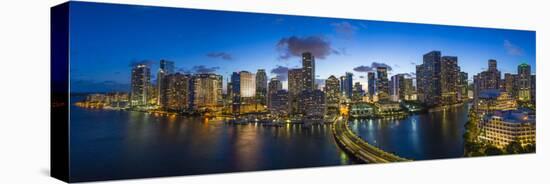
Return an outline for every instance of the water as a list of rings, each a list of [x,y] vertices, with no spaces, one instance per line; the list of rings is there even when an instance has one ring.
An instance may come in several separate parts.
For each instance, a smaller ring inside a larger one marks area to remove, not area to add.
[[[204,122],[202,118],[178,117],[163,117],[139,112],[85,109],[71,106],[70,145],[70,156],[71,176],[74,181],[84,181],[201,174],[278,169],[354,164],[352,160],[337,146],[331,133],[331,125],[322,125],[305,128],[300,125],[292,125],[281,127],[267,127],[252,124],[244,125],[232,125],[217,121]],[[463,153],[463,143],[462,136],[467,118],[467,105],[442,112],[414,115],[402,120],[373,120],[351,121],[350,126],[357,134],[372,144],[403,157],[417,160],[461,157]]]
[[[405,119],[397,120],[354,120],[350,121],[350,128],[362,138],[371,144],[379,147],[386,151],[394,153],[402,157],[415,160],[419,160],[462,157],[464,149],[463,144],[464,125],[467,121],[467,116],[469,107],[466,104],[462,106],[452,108],[448,110],[414,115]]]
[[[231,125],[215,121],[205,122],[200,118],[176,117],[159,117],[141,112],[121,111],[95,110],[72,107],[71,112],[70,154],[71,176],[75,181],[81,181],[183,175],[292,168],[341,165],[353,164],[349,158],[337,146],[331,134],[331,125],[323,125],[304,128],[299,125],[292,125],[281,127],[267,127],[252,124],[246,125]]]

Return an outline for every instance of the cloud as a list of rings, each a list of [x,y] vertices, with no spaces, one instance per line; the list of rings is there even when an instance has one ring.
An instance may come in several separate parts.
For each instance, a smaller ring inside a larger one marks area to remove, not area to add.
[[[177,70],[175,71],[182,73],[191,73],[193,72],[184,68],[177,68]]]
[[[324,59],[328,56],[332,54],[340,54],[340,52],[332,48],[331,44],[327,40],[322,37],[318,36],[300,37],[294,36],[289,37],[280,39],[276,46],[279,53],[279,59],[286,60],[294,56],[301,57],[303,52],[311,52],[316,58],[320,59]]]
[[[345,22],[332,23],[331,26],[333,26],[335,32],[342,36],[346,38],[350,38],[354,36],[356,32],[359,28],[356,26],[355,26],[348,22],[344,21]]]
[[[517,56],[523,55],[523,50],[518,46],[514,44],[510,41],[508,40],[504,40],[504,42],[503,46],[508,54],[510,55]]]
[[[197,73],[212,73],[218,70],[219,69],[221,68],[219,67],[207,67],[203,65],[197,65],[192,68],[192,71],[195,71]]]
[[[212,58],[219,58],[223,60],[233,60],[234,58],[231,54],[224,52],[209,52],[211,53],[207,53],[206,56]]]
[[[362,65],[354,68],[353,70],[357,72],[367,72],[374,71],[376,68],[381,67],[386,67],[388,71],[392,71],[392,67],[384,63],[373,62],[370,66],[366,66]]]
[[[371,67],[370,66],[366,66],[362,65],[361,66],[355,67],[353,70],[357,72],[366,72],[373,71]]]
[[[132,60],[131,62],[130,60],[129,67],[133,67],[137,65],[144,64],[150,66],[154,65],[157,62],[150,60]]]
[[[276,65],[278,66],[270,71],[271,74],[275,74],[277,79],[281,81],[286,81],[288,77],[288,71],[289,69],[290,68],[278,65]]]

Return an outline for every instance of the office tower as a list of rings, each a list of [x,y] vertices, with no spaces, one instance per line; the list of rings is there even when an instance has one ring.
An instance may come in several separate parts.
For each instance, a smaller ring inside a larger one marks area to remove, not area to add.
[[[527,63],[523,63],[518,66],[517,82],[518,90],[518,100],[523,101],[530,101],[531,99],[531,69],[530,65],[526,64]]]
[[[305,90],[300,93],[300,96],[298,100],[299,102],[299,113],[306,119],[318,120],[322,120],[324,117],[326,113],[326,106],[325,95],[323,91],[319,90]]]
[[[441,104],[445,105],[450,104],[455,104],[459,102],[458,98],[459,96],[459,90],[460,72],[460,68],[458,65],[458,58],[454,56],[443,56],[441,60],[441,78],[440,76],[441,82]],[[493,66],[489,67],[495,67],[496,70],[496,61]]]
[[[340,88],[340,82],[335,76],[331,75],[325,82],[324,93],[325,91],[327,109],[327,113],[330,114],[334,115],[339,114]]]
[[[351,99],[353,91],[353,74],[349,72],[346,72],[345,76],[343,77],[342,88],[342,96],[346,97],[349,99]]]
[[[223,79],[221,75],[204,73],[202,74],[197,74],[193,76],[191,90],[192,88],[192,106],[194,110],[203,111],[219,111],[223,101],[222,94],[223,83]]]
[[[315,84],[315,59],[313,55],[309,52],[304,52],[302,55],[302,68],[304,81],[303,84],[303,90],[311,90],[316,89]]]
[[[502,82],[501,78],[501,74],[497,67],[497,61],[495,60],[489,60],[488,63],[488,69],[485,71],[479,73],[473,77],[474,81],[474,99],[476,103],[473,104],[478,108],[478,103],[481,94],[486,94],[486,92],[497,91],[499,91],[506,87],[506,84],[499,84]],[[509,81],[511,76],[508,76]],[[507,79],[505,78],[504,82]]]
[[[390,92],[389,91],[389,83],[387,73],[387,68],[385,67],[378,67],[376,68],[377,76],[376,85],[376,89],[378,93],[378,99],[381,100],[389,100],[389,96]]]
[[[468,74],[465,72],[460,72],[459,76],[458,89],[459,92],[458,97],[459,100],[463,101],[467,100],[468,96]]]
[[[391,100],[393,101],[397,101],[405,99],[406,93],[406,88],[405,75],[403,74],[397,74],[391,77],[390,90]]]
[[[423,103],[429,106],[441,105],[441,51],[433,51],[428,53],[423,56],[423,63],[416,66],[417,86],[418,99]]]
[[[139,106],[143,106],[147,105],[148,97],[148,89],[150,85],[150,67],[144,64],[138,64],[132,68],[131,81],[131,90],[130,105],[133,107]]]
[[[166,60],[160,60],[160,65],[159,69],[157,73],[157,92],[156,90],[157,96],[157,104],[163,107],[163,104],[166,104],[166,96],[165,89],[166,91],[166,86],[164,78],[166,76],[174,73],[174,62]]]
[[[241,71],[240,73],[239,71],[240,81],[240,97],[243,98],[255,97],[256,88],[256,84],[255,80],[256,78],[254,74],[247,71]]]
[[[487,90],[500,89],[501,87],[500,83],[501,81],[500,77],[501,73],[500,72],[497,68],[497,64],[496,60],[489,60],[488,63],[488,69],[474,76],[474,83],[475,87],[474,94],[474,98],[478,99],[477,98],[478,94],[482,91]]]
[[[276,78],[272,78],[269,83],[268,92],[268,107],[271,107],[271,95],[275,93],[280,90],[282,90],[282,82],[280,81]],[[288,91],[287,92],[288,94]]]
[[[515,82],[516,84],[515,80],[517,77],[518,76],[513,74],[507,73],[504,74],[503,87],[503,91],[507,92],[508,94],[514,98],[517,98],[517,92]]]
[[[363,100],[364,92],[362,85],[361,86],[360,82],[356,82],[353,87],[352,97],[352,101],[355,102],[361,102]]]
[[[238,113],[238,112],[240,108],[240,76],[238,72],[233,72],[231,76],[230,82],[231,84],[231,92],[229,97],[231,100],[232,106],[231,108],[233,113]]]
[[[298,110],[298,99],[299,95],[303,90],[303,83],[304,79],[302,69],[290,69],[288,72],[288,88],[290,103],[291,109],[291,113],[292,115],[299,114]]]
[[[271,114],[277,117],[286,117],[288,116],[290,112],[289,95],[288,91],[280,89],[281,90],[273,91],[275,92],[270,92],[270,94],[269,98],[271,99],[270,102],[269,111],[270,109]]]
[[[267,94],[268,88],[267,77],[266,73],[264,69],[259,69],[256,74],[256,95],[257,103],[263,105],[267,105]]]
[[[368,91],[369,97],[371,100],[376,94],[376,84],[375,73],[373,72],[368,72],[368,85],[367,83],[368,87]]]
[[[413,84],[413,79],[411,78],[405,78],[403,82],[404,90],[403,89],[404,93],[404,100],[416,100],[416,91]]]
[[[479,94],[486,90],[494,90],[498,89],[499,90],[502,88],[500,84],[501,82],[501,74],[499,70],[497,68],[497,61],[495,60],[489,60],[488,63],[488,69],[474,76],[474,99],[477,101]]]
[[[182,112],[189,110],[191,107],[191,87],[192,77],[193,76],[179,73],[171,74],[165,76],[164,82],[166,86],[165,87],[165,97],[164,104],[162,105],[165,109],[173,111]]]

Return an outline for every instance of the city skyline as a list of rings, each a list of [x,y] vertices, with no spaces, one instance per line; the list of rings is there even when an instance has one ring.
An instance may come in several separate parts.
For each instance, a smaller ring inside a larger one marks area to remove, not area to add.
[[[316,57],[316,79],[326,80],[331,74],[338,78],[348,72],[354,72],[354,81],[362,81],[363,90],[367,88],[367,73],[363,71],[373,70],[373,66],[388,65],[388,77],[401,73],[414,74],[416,65],[422,64],[422,55],[433,50],[438,50],[450,56],[457,56],[460,68],[469,74],[467,79],[472,80],[473,75],[485,70],[488,59],[497,59],[502,76],[506,73],[517,73],[517,65],[525,62],[531,66],[532,73],[536,72],[534,43],[535,33],[530,31],[522,31],[401,23],[278,15],[163,8],[159,7],[130,7],[115,5],[101,5],[79,6],[79,3],[74,3],[72,15],[71,29],[76,33],[72,35],[71,64],[71,92],[98,92],[129,91],[131,65],[139,63],[151,64],[151,81],[156,81],[156,73],[159,68],[158,62],[163,59],[174,61],[176,70],[184,73],[209,71],[222,75],[224,79],[223,90],[232,72],[247,71],[255,73],[257,69],[265,69],[269,80],[274,77],[286,80],[286,76],[278,76],[290,69],[301,67],[300,52],[311,51]],[[110,19],[96,19],[95,11],[102,11]],[[215,29],[210,29],[209,22],[214,23]],[[79,52],[82,50],[94,50],[94,52]],[[223,20],[232,20],[230,25]],[[139,19],[132,15],[140,15]]]
[[[468,157],[536,153],[536,74],[535,31],[527,31],[360,20],[189,9],[71,2],[65,6],[69,19],[67,30],[68,48],[52,47],[52,66],[65,64],[70,71],[67,81],[69,93],[52,93],[52,112],[65,113],[68,120],[71,181],[202,174],[360,164],[370,164]],[[59,49],[68,49],[68,61],[61,60]],[[61,72],[52,72],[52,84],[57,76]],[[52,38],[54,46],[63,40]]]

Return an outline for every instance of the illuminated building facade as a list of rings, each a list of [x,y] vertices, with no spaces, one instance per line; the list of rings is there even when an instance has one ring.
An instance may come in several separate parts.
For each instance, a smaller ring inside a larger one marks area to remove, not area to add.
[[[246,98],[255,97],[256,89],[255,75],[254,74],[247,71],[241,71],[240,73],[239,71],[240,83],[240,97],[242,98]]]
[[[256,74],[256,80],[255,78],[256,86],[256,97],[257,103],[263,105],[267,105],[268,82],[267,75],[264,69],[259,69]]]
[[[288,116],[290,112],[289,95],[288,91],[286,90],[279,90],[270,94],[271,104],[269,108],[271,114],[277,117],[286,117]]]
[[[288,87],[289,97],[291,109],[291,114],[299,114],[298,103],[299,94],[303,91],[303,81],[304,81],[302,69],[290,69],[288,72]]]
[[[161,106],[162,107],[165,103],[166,105],[166,93],[165,93],[167,86],[165,82],[165,76],[169,75],[174,73],[174,62],[172,61],[164,60],[160,60],[159,71],[158,69],[157,76],[157,81],[156,85],[157,91],[156,89],[157,97],[157,104]]]
[[[196,74],[193,76],[191,90],[192,88],[192,106],[194,110],[203,111],[207,110],[212,111],[217,111],[221,110],[221,106],[223,101],[222,94],[222,90],[223,86],[222,85],[223,79],[221,75],[213,74],[208,74]]]
[[[511,110],[507,111],[497,111],[484,115],[482,121],[477,125],[481,131],[479,139],[500,148],[504,148],[510,143],[515,141],[520,143],[523,147],[530,144],[536,144],[536,118],[533,112],[519,110]]]
[[[389,88],[388,71],[387,67],[377,67],[376,70],[377,79],[376,80],[376,90],[378,95],[378,99],[381,100],[389,100],[390,94]]]
[[[130,105],[133,107],[144,106],[148,105],[148,92],[150,85],[150,69],[148,65],[144,64],[138,64],[132,68],[131,79],[131,86]]]
[[[316,89],[315,84],[315,59],[313,55],[309,52],[304,52],[302,55],[302,62],[303,82],[303,90],[312,90]]]
[[[335,76],[331,75],[325,82],[325,84],[324,91],[326,96],[327,112],[329,114],[337,115],[339,110],[340,94],[340,82]]]
[[[269,82],[268,87],[268,107],[272,106],[271,105],[271,95],[275,93],[280,90],[282,90],[282,82],[280,81],[276,78],[272,78]]]
[[[322,120],[326,114],[326,107],[325,94],[323,91],[319,90],[305,90],[300,93],[300,95],[298,100],[299,102],[299,111],[305,119],[307,119]]]
[[[191,88],[192,76],[179,73],[174,73],[176,74],[171,74],[164,76],[165,89],[163,90],[165,91],[163,96],[165,104],[161,105],[165,108],[163,109],[174,111],[181,112],[190,110],[191,106],[191,101],[192,93]]]

